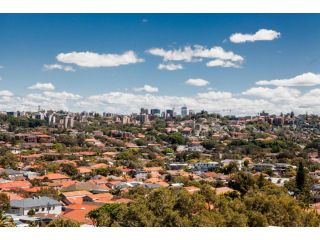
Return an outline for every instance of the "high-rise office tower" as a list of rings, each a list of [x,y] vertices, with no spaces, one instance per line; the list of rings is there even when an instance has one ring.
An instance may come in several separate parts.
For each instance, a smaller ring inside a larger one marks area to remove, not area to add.
[[[188,110],[187,106],[183,106],[181,109],[181,116],[184,117],[188,115]]]

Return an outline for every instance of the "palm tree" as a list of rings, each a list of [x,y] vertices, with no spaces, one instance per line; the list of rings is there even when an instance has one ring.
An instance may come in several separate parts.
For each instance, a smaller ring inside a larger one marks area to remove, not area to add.
[[[14,227],[16,226],[12,218],[13,217],[11,217],[7,215],[6,216],[4,211],[0,211],[0,227]]]

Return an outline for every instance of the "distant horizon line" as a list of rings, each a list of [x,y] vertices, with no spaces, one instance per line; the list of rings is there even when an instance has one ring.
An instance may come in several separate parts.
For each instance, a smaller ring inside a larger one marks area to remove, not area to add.
[[[231,114],[233,113],[228,114],[224,114],[220,112],[209,111],[205,110],[195,111],[191,109],[190,110],[195,112],[191,114],[189,113],[185,116],[190,116],[192,115],[199,114],[203,111],[209,114],[215,114],[223,116],[242,117],[259,117],[264,116],[260,114],[265,114],[265,116],[279,116],[283,115],[284,116],[291,115],[293,112],[294,116],[312,115],[319,116],[320,116],[320,112],[319,114],[315,113],[310,113],[308,112],[297,114],[296,115],[294,111],[290,111],[285,113],[282,112],[278,114],[276,113],[268,112],[264,110],[258,113],[254,114]],[[51,111],[54,112],[59,112],[74,113],[78,114],[85,113],[91,114],[90,113],[98,114],[102,115],[109,114],[124,116],[128,116],[136,114],[138,115],[142,115],[142,114],[138,112],[124,113],[111,112],[103,111],[96,111],[92,110],[88,111],[89,110],[78,111],[64,110],[62,109],[58,110],[48,109],[50,110],[45,109],[41,109],[41,110],[32,111],[28,110],[14,110],[8,111],[0,110],[0,114],[3,113],[7,113],[5,114],[17,112],[18,113],[37,113],[45,111],[44,112],[46,113]],[[162,112],[159,114],[151,114],[151,112],[146,115],[159,116],[160,114],[160,118],[162,113],[166,113],[167,110],[172,110],[175,108],[171,109],[166,109],[162,111],[161,110],[160,108],[143,108],[149,110],[158,109]],[[175,112],[175,116],[181,116],[181,113]],[[226,110],[222,110],[220,111],[224,111]]]

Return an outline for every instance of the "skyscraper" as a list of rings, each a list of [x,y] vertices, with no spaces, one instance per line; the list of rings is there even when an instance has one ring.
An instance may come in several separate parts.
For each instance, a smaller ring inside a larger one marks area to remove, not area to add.
[[[160,112],[161,114],[160,109],[151,109],[151,115],[154,116],[160,116]]]
[[[173,117],[173,113],[174,111],[170,109],[167,109],[166,112],[166,116],[164,117],[168,118],[172,118]]]
[[[148,116],[148,109],[146,108],[141,108],[140,113],[141,114],[147,114]]]
[[[181,116],[184,117],[188,115],[188,110],[187,106],[183,106],[182,108],[181,106]]]

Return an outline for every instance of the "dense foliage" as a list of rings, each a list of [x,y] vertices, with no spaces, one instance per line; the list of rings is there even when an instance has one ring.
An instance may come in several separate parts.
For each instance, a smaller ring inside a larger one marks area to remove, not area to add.
[[[130,226],[134,227],[151,226],[171,227],[186,226],[292,226],[319,226],[320,220],[316,212],[304,209],[295,199],[288,195],[286,189],[274,186],[261,178],[250,178],[243,174],[235,177],[233,183],[235,187],[241,194],[236,192],[232,192],[222,195],[216,195],[210,186],[206,184],[202,184],[198,192],[191,194],[182,188],[162,188],[151,190],[139,188],[131,190],[128,195],[133,201],[128,204],[107,204],[102,207],[92,211],[88,215],[94,222],[96,226]]]

